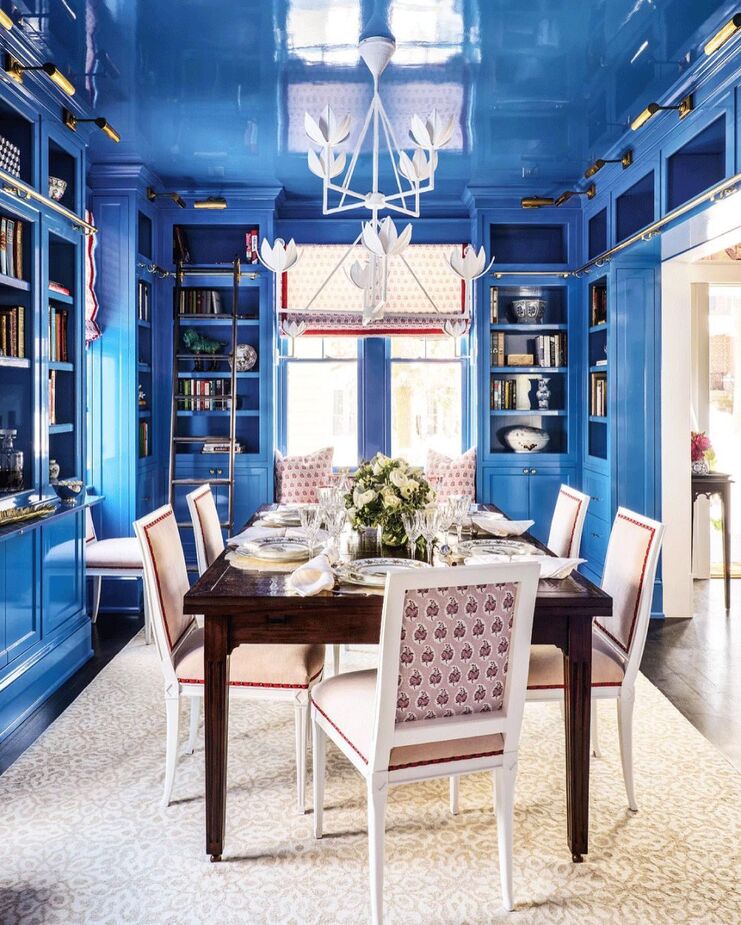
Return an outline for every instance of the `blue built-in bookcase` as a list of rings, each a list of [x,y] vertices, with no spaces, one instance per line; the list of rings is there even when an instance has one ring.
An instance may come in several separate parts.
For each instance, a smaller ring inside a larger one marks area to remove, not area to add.
[[[20,161],[19,179],[24,185],[18,194],[11,178],[3,177],[0,187],[0,211],[4,250],[0,265],[0,312],[6,320],[0,358],[0,427],[15,431],[15,448],[23,453],[22,479],[17,483],[3,483],[0,492],[0,509],[58,501],[50,483],[50,461],[56,461],[62,478],[84,478],[85,431],[84,322],[84,239],[78,217],[84,208],[84,143],[61,125],[58,102],[30,79],[24,88],[0,86],[0,134],[19,148]],[[0,526],[0,741],[4,738],[92,654],[89,618],[84,610],[84,502],[57,508],[41,519]],[[47,197],[49,176],[61,178],[68,184],[61,200],[62,214]]]

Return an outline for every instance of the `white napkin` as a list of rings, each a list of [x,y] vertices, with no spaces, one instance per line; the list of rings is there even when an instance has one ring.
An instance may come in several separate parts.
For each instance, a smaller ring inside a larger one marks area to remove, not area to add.
[[[511,521],[491,513],[474,514],[471,521],[478,527],[488,533],[499,536],[517,536],[521,535],[534,525],[534,520]]]
[[[240,533],[228,539],[227,544],[232,547],[240,546],[252,541],[266,537],[283,537],[285,534],[285,528],[276,528],[256,526],[250,526]]]
[[[465,565],[483,565],[494,562],[510,561],[514,563],[525,562],[537,562],[541,565],[540,579],[563,579],[569,576],[573,570],[587,560],[580,558],[566,558],[541,555],[530,555],[511,557],[496,555],[475,555],[465,559]]]
[[[334,585],[335,579],[327,556],[322,554],[315,557],[297,568],[287,579],[287,585],[301,596],[309,596],[317,594],[324,590],[331,590]]]

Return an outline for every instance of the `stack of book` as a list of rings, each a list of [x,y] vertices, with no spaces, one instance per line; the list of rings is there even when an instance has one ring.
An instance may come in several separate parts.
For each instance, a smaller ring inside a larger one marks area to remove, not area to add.
[[[139,279],[137,287],[137,318],[141,321],[150,321],[150,285],[145,281]]]
[[[591,287],[591,325],[594,326],[606,323],[607,317],[607,290],[605,286],[595,286]]]
[[[491,365],[494,367],[506,366],[505,341],[505,336],[504,332],[498,331],[491,332]]]
[[[20,148],[0,134],[0,169],[16,177],[20,177]]]
[[[605,374],[600,373],[591,375],[591,399],[590,403],[591,409],[590,415],[594,417],[605,417],[607,413],[607,378]]]
[[[59,362],[69,362],[67,327],[69,311],[51,304],[49,306],[49,360]]]
[[[517,383],[516,379],[501,379],[492,377],[491,388],[491,410],[515,410],[517,407]]]
[[[139,458],[149,457],[149,423],[146,421],[139,421]]]
[[[203,411],[228,410],[230,405],[230,388],[231,384],[228,380],[220,379],[210,380],[202,379],[181,380],[179,387],[178,404],[181,410],[190,411]]]
[[[23,222],[6,218],[0,218],[0,273],[19,279],[23,279],[23,248],[22,244],[23,232]]]
[[[50,292],[59,294],[67,296],[71,296],[71,290],[65,286],[58,282],[49,279],[48,287]]]
[[[55,370],[49,371],[48,388],[48,422],[51,426],[57,423],[56,414],[56,378],[57,374]]]
[[[259,232],[257,228],[251,228],[245,235],[245,247],[246,261],[251,264],[257,264],[259,261],[258,255],[259,237]]]
[[[490,323],[495,325],[499,321],[498,298],[498,287],[491,287],[490,292]]]
[[[25,309],[23,305],[18,306],[0,307],[0,354],[8,357],[25,358]]]
[[[219,290],[198,289],[192,288],[180,290],[178,310],[180,315],[203,314],[221,314],[223,309],[222,294]]]
[[[566,365],[566,333],[558,333],[549,335],[540,335],[535,340],[535,349],[537,365],[541,367],[561,367]]]

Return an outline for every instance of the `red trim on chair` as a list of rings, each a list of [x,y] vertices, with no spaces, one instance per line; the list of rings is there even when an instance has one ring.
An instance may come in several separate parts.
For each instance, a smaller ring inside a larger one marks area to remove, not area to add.
[[[206,553],[205,534],[202,516],[199,507],[199,502],[202,501],[205,496],[211,493],[210,486],[204,486],[193,493],[193,501],[197,516],[201,534],[201,540],[204,550],[204,557]],[[207,563],[209,566],[211,563]]]
[[[570,554],[580,510],[583,503],[583,498],[573,495],[568,490],[562,486],[559,492],[578,504],[574,517],[570,534],[568,550]]]
[[[598,620],[595,621],[596,625],[627,655],[629,652],[633,637],[638,611],[640,604],[648,557],[652,546],[656,531],[655,528],[648,525],[623,514],[618,514],[616,519],[621,519],[640,527],[649,531],[650,535],[646,548],[640,576],[634,611],[628,635],[627,646],[619,640]]]
[[[312,682],[322,674],[323,668],[322,668],[312,676],[306,684],[284,684],[264,682],[235,681],[229,680],[229,686],[248,687],[270,689],[308,689]],[[205,684],[204,679],[197,679],[183,678],[177,677],[178,682],[182,684]]]
[[[426,761],[412,762],[404,764],[393,765],[389,765],[388,771],[392,771],[437,764],[443,764],[461,760],[472,760],[480,758],[491,757],[503,754],[503,749],[486,752],[431,759]]]
[[[312,700],[312,705],[336,731],[341,737],[357,754],[361,758],[364,763],[368,764],[368,759],[362,753],[330,718],[318,705],[315,700]]]
[[[174,513],[171,508],[149,524],[143,525],[143,529],[150,553],[154,570],[161,612],[168,643],[171,653],[176,644],[180,641],[193,623],[196,618],[193,618],[175,643],[173,644],[170,636],[170,632],[165,612],[164,602],[162,596],[159,574],[157,566],[157,562],[153,552],[152,545],[149,535],[149,531],[158,524],[162,522],[169,517],[174,517]]]

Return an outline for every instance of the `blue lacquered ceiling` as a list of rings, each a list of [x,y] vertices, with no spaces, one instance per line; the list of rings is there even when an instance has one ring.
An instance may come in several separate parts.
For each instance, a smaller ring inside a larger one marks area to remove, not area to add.
[[[571,185],[589,162],[604,154],[646,103],[663,94],[700,54],[704,39],[734,13],[737,4],[710,0],[389,0],[377,4],[363,0],[89,0],[38,0],[22,25],[29,39],[71,76],[79,89],[76,99],[108,118],[124,136],[117,148],[101,135],[93,139],[96,159],[143,159],[169,186],[226,190],[234,187],[281,184],[294,197],[316,196],[319,182],[306,168],[303,111],[318,114],[326,102],[362,121],[369,94],[369,77],[356,52],[361,33],[391,30],[399,48],[382,82],[387,109],[403,138],[412,112],[427,113],[433,106],[457,118],[453,141],[440,157],[441,190],[457,196],[469,183],[545,193]]]

